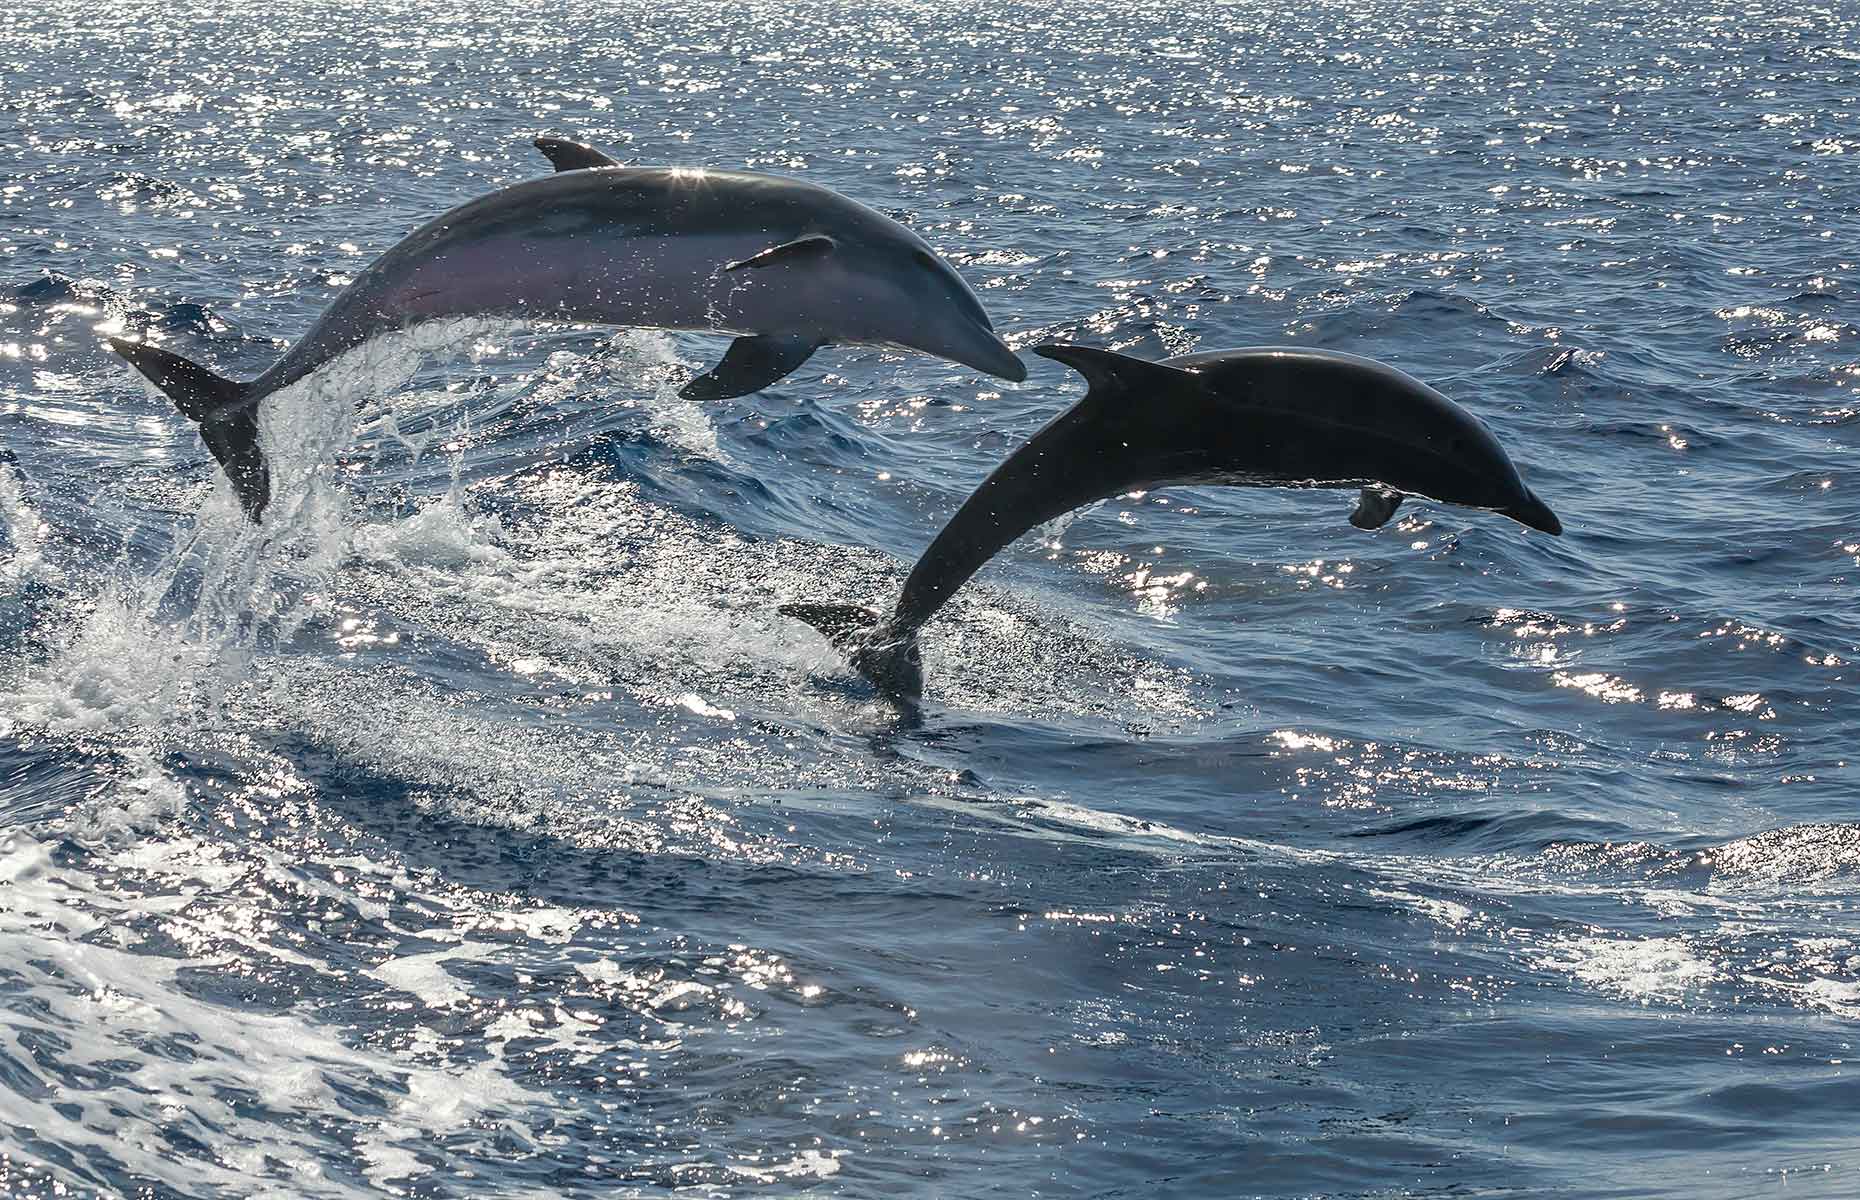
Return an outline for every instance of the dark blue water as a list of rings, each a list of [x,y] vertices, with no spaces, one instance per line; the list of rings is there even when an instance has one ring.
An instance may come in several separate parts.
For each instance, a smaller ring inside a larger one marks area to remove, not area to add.
[[[1852,1196],[1860,1192],[1860,169],[1860,12],[1789,4],[1393,5],[217,5],[202,10],[36,0],[0,28],[0,1192],[123,1196]],[[267,412],[267,437],[306,474],[259,537],[244,530],[191,428],[98,345],[100,332],[135,331],[241,378],[258,374],[377,252],[454,203],[545,169],[528,136],[577,135],[639,162],[748,167],[821,181],[908,222],[962,270],[1017,347],[1062,338],[1152,355],[1287,341],[1381,357],[1436,385],[1488,420],[1569,530],[1561,540],[1423,501],[1373,535],[1348,527],[1349,495],[1206,490],[1124,497],[1006,551],[928,630],[925,718],[900,723],[781,602],[888,599],[917,552],[992,464],[1082,389],[1076,375],[1040,358],[1017,387],[921,355],[836,347],[763,394],[700,407],[675,394],[719,338],[450,326],[377,348]]]

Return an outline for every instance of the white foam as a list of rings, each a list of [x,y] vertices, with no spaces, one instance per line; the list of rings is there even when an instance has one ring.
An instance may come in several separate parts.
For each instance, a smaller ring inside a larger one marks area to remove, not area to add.
[[[67,830],[75,835],[95,840],[128,840],[158,828],[182,809],[186,801],[184,788],[160,767],[151,751],[142,747],[132,747],[126,752],[127,770],[117,789],[105,792],[76,807],[68,816]]]
[[[736,712],[711,705],[694,692],[686,692],[676,700],[680,707],[698,716],[714,718],[726,722],[736,721]]]
[[[533,909],[502,911],[486,915],[476,923],[476,928],[491,928],[508,932],[521,932],[529,941],[553,944],[565,944],[571,940],[583,922],[583,914],[573,910],[546,906]]]
[[[28,669],[14,685],[8,706],[19,720],[66,734],[158,722],[193,702],[196,687],[217,675],[213,650],[180,642],[122,585],[113,583],[100,595],[79,625],[65,633],[48,662]],[[235,680],[241,673],[235,668],[230,674]]]
[[[1562,938],[1536,961],[1539,966],[1559,970],[1588,985],[1645,1002],[1657,1000],[1675,1001],[1718,978],[1719,970],[1699,954],[1686,939],[1678,937],[1645,938],[1584,936]]]
[[[1405,889],[1385,889],[1371,888],[1368,893],[1373,897],[1395,901],[1444,926],[1457,929],[1470,925],[1477,915],[1472,909],[1459,903],[1439,898],[1423,896]]]
[[[1847,1020],[1860,1020],[1860,981],[1817,978],[1799,983],[1746,975],[1745,981],[1774,987],[1793,994],[1808,1006]]]
[[[455,983],[442,966],[444,962],[471,957],[486,948],[479,944],[465,943],[443,950],[393,959],[365,972],[371,977],[379,980],[398,990],[414,995],[428,1007],[443,1008],[470,1001],[470,993]]]
[[[651,979],[644,975],[625,970],[610,959],[603,958],[590,962],[575,963],[575,970],[590,982],[601,983],[629,990],[644,990],[651,986]]]
[[[504,1071],[498,1042],[490,1043],[491,1060],[463,1069],[437,1068],[349,1044],[313,1019],[294,1012],[266,1013],[198,998],[178,980],[179,971],[229,965],[224,958],[153,956],[103,944],[99,933],[145,914],[149,897],[56,864],[48,846],[16,829],[0,845],[0,962],[36,1002],[0,1027],[0,1044],[16,1069],[34,1075],[36,1085],[0,1087],[0,1119],[23,1128],[81,1160],[116,1161],[129,1151],[137,1174],[177,1192],[213,1191],[242,1195],[339,1196],[349,1190],[325,1178],[316,1163],[327,1151],[328,1122],[345,1120],[336,1093],[404,1093],[389,1122],[358,1122],[353,1139],[377,1185],[431,1170],[413,1152],[433,1137],[485,1119],[528,1137],[528,1125],[549,1111],[549,1098],[515,1084]],[[57,1075],[39,1067],[22,1034],[60,1044]],[[179,1130],[208,1147],[205,1154],[175,1156],[159,1149],[170,1130]],[[149,1039],[185,1042],[184,1056],[148,1054]],[[65,1072],[82,1073],[83,1087],[65,1086]]]
[[[354,554],[378,562],[390,562],[404,568],[425,569],[444,574],[475,570],[495,576],[503,571],[512,559],[498,544],[506,533],[496,517],[473,511],[459,483],[458,464],[455,459],[452,483],[446,494],[405,518],[356,528],[350,548]]]
[[[811,1149],[801,1150],[793,1159],[765,1167],[736,1163],[730,1165],[731,1170],[761,1183],[778,1183],[781,1179],[828,1178],[840,1171],[838,1156],[844,1152],[822,1151]]]

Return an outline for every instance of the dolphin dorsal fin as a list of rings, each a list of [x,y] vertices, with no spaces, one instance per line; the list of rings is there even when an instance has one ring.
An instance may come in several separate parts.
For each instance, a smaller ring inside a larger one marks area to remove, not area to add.
[[[1072,367],[1085,377],[1091,391],[1108,390],[1125,391],[1177,386],[1195,374],[1191,371],[1106,350],[1060,343],[1047,343],[1034,348],[1035,353]]]
[[[824,234],[808,234],[766,249],[748,258],[731,263],[722,268],[726,272],[763,268],[780,262],[816,256],[833,250],[837,244],[833,238]]]
[[[619,162],[608,155],[587,145],[565,139],[548,136],[539,136],[533,140],[533,145],[545,155],[558,172],[573,170],[621,166]]]

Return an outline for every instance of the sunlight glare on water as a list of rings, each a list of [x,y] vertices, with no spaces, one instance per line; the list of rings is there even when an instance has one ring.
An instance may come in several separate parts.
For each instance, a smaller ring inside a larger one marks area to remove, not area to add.
[[[0,24],[0,427],[0,1194],[27,1196],[1281,1196],[1846,1197],[1860,1192],[1860,910],[1854,721],[1860,653],[1860,315],[1856,315],[1860,24],[1841,6],[1128,4],[453,7],[238,2],[204,11],[47,0]],[[1412,499],[1377,532],[1349,527],[1353,494],[1141,489],[1052,521],[1003,553],[925,629],[926,708],[903,720],[782,602],[889,604],[921,548],[990,468],[1084,390],[1076,373],[1030,354],[1021,385],[892,347],[832,346],[762,393],[696,404],[677,390],[723,351],[718,336],[451,321],[378,341],[267,402],[261,420],[281,489],[265,524],[248,526],[189,424],[98,340],[147,339],[236,379],[256,378],[378,254],[440,211],[549,168],[532,136],[579,137],[630,163],[775,172],[830,186],[907,224],[961,273],[1013,347],[1067,340],[1147,357],[1285,343],[1375,356],[1437,386],[1488,424],[1568,529],[1552,540],[1493,515]]]

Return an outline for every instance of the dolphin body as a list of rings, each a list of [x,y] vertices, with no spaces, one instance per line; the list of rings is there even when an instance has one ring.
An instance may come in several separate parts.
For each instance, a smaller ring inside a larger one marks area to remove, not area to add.
[[[1088,394],[1017,449],[983,481],[917,561],[888,617],[859,606],[797,603],[779,609],[820,629],[885,696],[909,706],[922,694],[922,668],[916,637],[926,622],[986,562],[1033,527],[1092,502],[1134,490],[1186,485],[1362,489],[1351,523],[1372,530],[1391,520],[1404,495],[1416,495],[1501,513],[1533,529],[1560,535],[1560,520],[1524,484],[1501,444],[1477,418],[1425,384],[1385,364],[1353,355],[1303,348],[1254,348],[1201,353],[1152,362],[1086,347],[1048,343],[1035,352],[1077,368],[1089,383]]]
[[[282,358],[252,382],[235,382],[155,346],[112,338],[109,345],[165,392],[199,426],[203,440],[227,474],[247,515],[256,521],[270,498],[269,470],[257,441],[257,402],[377,336],[435,318],[482,317],[721,331],[739,334],[716,367],[685,385],[687,399],[722,399],[756,392],[794,371],[821,345],[838,342],[889,344],[918,349],[1018,382],[1026,367],[998,336],[975,294],[917,235],[876,211],[817,184],[744,171],[623,166],[595,149],[559,139],[538,138],[558,173],[510,186],[450,210],[418,229],[376,259]]]

